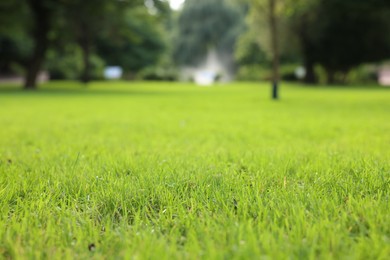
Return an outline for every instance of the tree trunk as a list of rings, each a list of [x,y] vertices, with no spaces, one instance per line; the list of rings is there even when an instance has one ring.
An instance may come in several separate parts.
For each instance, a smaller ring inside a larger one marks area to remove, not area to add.
[[[306,74],[304,80],[305,83],[310,84],[316,84],[318,79],[317,79],[314,68],[314,62],[312,62],[308,60],[306,60],[304,65],[305,65]]]
[[[303,14],[299,21],[297,25],[297,33],[298,33],[301,46],[301,49],[304,61],[304,65],[306,72],[306,74],[304,78],[304,82],[308,84],[315,84],[319,81],[315,73],[314,67],[315,63],[315,55],[316,51],[311,40],[310,39],[310,34],[307,27],[309,23],[309,20],[307,14]]]
[[[277,98],[278,100],[279,68],[279,47],[278,30],[277,26],[276,7],[276,1],[278,0],[268,0],[269,8],[269,25],[271,42],[272,62],[272,99],[276,100]]]
[[[327,71],[327,84],[329,85],[333,85],[335,82],[335,72],[333,70],[329,69],[325,70]]]
[[[342,73],[342,78],[341,76],[340,83],[344,85],[345,85],[347,84],[348,74],[349,71],[348,70],[344,70]]]
[[[84,44],[80,47],[82,47],[83,57],[83,71],[81,77],[81,81],[84,83],[88,83],[90,80],[91,79],[90,74],[90,67],[91,69],[90,60],[90,48],[89,44]]]
[[[91,68],[90,59],[91,43],[89,35],[88,25],[84,24],[81,25],[81,30],[82,34],[80,37],[79,43],[82,50],[83,60],[83,71],[81,77],[81,81],[84,83],[88,83],[91,79],[90,72]]]
[[[33,52],[30,61],[28,62],[27,73],[26,73],[24,89],[29,90],[33,90],[37,88],[37,78],[39,71],[40,71],[44,61],[46,52],[49,44],[48,34],[50,29],[50,11],[44,3],[44,0],[29,0],[28,3],[32,13],[34,22],[33,40],[34,42]]]

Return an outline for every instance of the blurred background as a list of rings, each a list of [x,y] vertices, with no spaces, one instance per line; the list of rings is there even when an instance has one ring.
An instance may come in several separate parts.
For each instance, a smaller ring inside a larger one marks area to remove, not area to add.
[[[194,81],[203,86],[214,82],[271,80],[298,81],[310,84],[373,84],[390,85],[390,1],[385,0],[185,0],[8,0],[0,2],[0,82],[16,82],[28,89],[35,89],[40,82],[50,80],[79,80],[86,83],[92,80],[108,80],[113,79],[167,81]]]

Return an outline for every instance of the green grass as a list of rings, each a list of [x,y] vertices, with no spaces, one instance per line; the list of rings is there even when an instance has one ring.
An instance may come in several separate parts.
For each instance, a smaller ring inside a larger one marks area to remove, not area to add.
[[[63,258],[214,259],[388,259],[390,249],[390,90],[382,88],[314,88],[286,85],[281,89],[281,101],[271,102],[269,85],[241,84],[201,88],[189,84],[149,83],[93,83],[86,89],[75,83],[59,82],[45,85],[37,92],[21,92],[12,87],[3,87],[0,91],[0,258],[42,258],[56,259]]]

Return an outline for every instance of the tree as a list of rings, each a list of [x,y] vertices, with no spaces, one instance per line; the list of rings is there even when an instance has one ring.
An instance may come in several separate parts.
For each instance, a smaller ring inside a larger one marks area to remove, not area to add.
[[[272,85],[272,99],[276,100],[279,96],[280,64],[281,46],[281,33],[282,31],[280,26],[286,11],[287,0],[249,0],[250,6],[251,6],[249,14],[249,25],[255,31],[263,30],[267,33],[259,33],[260,37],[261,37],[258,42],[261,46],[259,47],[264,50],[269,54],[272,66],[272,73],[271,77]]]
[[[228,1],[220,0],[187,0],[182,11],[179,16],[178,21],[178,31],[174,41],[174,58],[177,63],[181,65],[196,65],[205,59],[210,49],[214,49],[221,54],[226,54],[231,57],[234,50],[235,43],[243,27],[243,12],[235,5]]]
[[[268,10],[269,22],[269,28],[271,37],[271,41],[272,63],[272,77],[273,85],[272,98],[274,99],[278,99],[278,84],[280,75],[279,74],[279,65],[280,60],[279,43],[278,30],[277,19],[276,8],[277,0],[268,0],[268,6],[269,12]]]
[[[9,75],[15,73],[15,67],[21,68],[26,67],[26,61],[30,54],[32,49],[32,42],[25,31],[24,27],[27,25],[28,9],[21,1],[12,0],[14,1],[4,1],[0,3],[0,24],[5,25],[0,27],[0,74],[4,74]]]
[[[91,53],[96,52],[110,65],[119,65],[126,69],[136,70],[155,62],[164,47],[162,40],[162,34],[159,30],[161,26],[155,20],[162,16],[169,16],[169,6],[166,1],[156,0],[133,0],[123,1],[101,0],[90,1],[72,0],[67,0],[67,17],[71,17],[69,24],[70,29],[73,33],[73,37],[82,49],[83,57],[83,72],[81,76],[81,80],[86,83],[91,80]]]
[[[127,71],[138,71],[157,62],[161,55],[166,49],[167,44],[164,38],[165,30],[164,22],[169,18],[169,14],[167,10],[163,9],[161,14],[160,11],[164,6],[153,7],[157,13],[150,15],[144,6],[130,8],[124,13],[123,22],[114,27],[115,29],[104,30],[98,35],[96,43],[96,53],[105,60],[108,65],[118,65]]]
[[[34,45],[32,55],[28,63],[28,68],[26,77],[25,82],[25,89],[35,89],[37,76],[44,62],[46,52],[49,46],[49,34],[51,27],[51,21],[53,12],[52,8],[52,1],[38,0],[27,0],[27,3],[31,11],[32,15],[33,24],[32,37],[34,41]]]
[[[89,82],[91,78],[91,56],[94,47],[94,43],[98,37],[98,35],[101,31],[113,29],[116,25],[120,24],[126,7],[125,4],[119,1],[103,0],[88,1],[74,0],[67,0],[64,5],[65,9],[65,14],[68,19],[67,28],[71,33],[74,41],[78,43],[82,51],[83,67],[81,77],[81,81],[85,83]],[[130,1],[129,3],[133,4],[134,2],[141,3],[138,1]]]
[[[323,66],[327,73],[328,83],[334,83],[336,80],[341,81],[345,80],[347,73],[354,67],[367,62],[376,62],[390,57],[390,19],[390,5],[388,1],[382,0],[345,0],[341,1],[335,0],[300,0],[302,9],[296,11],[291,20],[293,26],[299,37],[302,49],[302,54],[304,59],[307,72],[306,81],[312,83],[316,81],[313,68],[315,64],[319,64]]]
[[[348,1],[322,0],[320,4],[320,10],[318,19],[325,18],[327,11],[332,12],[331,19],[327,20],[321,29],[322,36],[318,42],[316,42],[318,49],[318,62],[326,69],[328,76],[328,83],[333,83],[337,72],[341,73],[343,78],[348,73],[350,69],[364,62],[374,62],[386,58],[390,58],[390,28],[389,18],[390,16],[390,9],[383,4],[381,8],[380,1],[374,1],[360,0]]]
[[[305,74],[304,82],[310,84],[317,83],[318,80],[315,74],[315,69],[317,50],[314,42],[316,41],[315,39],[319,37],[319,31],[317,26],[313,26],[317,18],[318,12],[318,0],[295,0],[294,4],[289,4],[288,17],[288,27],[298,40],[301,54],[306,73]]]
[[[82,81],[87,82],[91,79],[91,55],[95,54],[96,41],[105,37],[118,38],[126,45],[127,50],[136,50],[126,54],[135,55],[142,53],[132,60],[142,60],[143,64],[150,64],[156,60],[156,53],[161,52],[162,47],[161,33],[153,29],[157,23],[146,11],[145,0],[130,0],[124,1],[100,0],[93,1],[77,0],[10,0],[0,2],[0,24],[7,25],[0,27],[0,42],[1,50],[0,71],[10,71],[14,63],[24,66],[26,70],[25,77],[25,89],[36,89],[36,81],[38,73],[44,65],[49,48],[52,57],[60,57],[67,56],[73,50],[77,50],[73,43],[77,43],[82,51],[83,68],[81,77]],[[169,10],[167,1],[157,0],[146,0],[154,2],[153,9],[165,14]],[[131,11],[137,9],[144,14],[139,15]],[[67,63],[77,61],[75,59],[68,59]],[[62,66],[54,66],[58,70]],[[148,25],[143,28],[144,22]],[[74,73],[64,73],[70,75]],[[106,53],[111,52],[107,49]],[[49,65],[53,66],[53,62]]]
[[[46,53],[50,43],[49,34],[53,25],[52,17],[56,14],[58,3],[54,0],[11,0],[2,2],[0,9],[1,16],[0,14],[2,24],[7,25],[3,27],[9,27],[8,32],[2,32],[6,39],[7,38],[16,44],[14,51],[18,52],[20,51],[19,55],[15,52],[15,61],[26,66],[26,71],[24,89],[36,89],[36,82],[37,76],[44,62]],[[19,40],[27,36],[31,41],[31,48],[28,48],[28,54],[26,53],[26,49],[21,49],[22,44]],[[18,58],[23,57],[23,62]]]

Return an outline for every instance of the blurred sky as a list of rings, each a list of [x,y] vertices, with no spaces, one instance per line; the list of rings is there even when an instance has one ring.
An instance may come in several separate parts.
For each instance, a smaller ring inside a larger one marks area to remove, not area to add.
[[[186,0],[169,0],[171,8],[175,10],[181,9],[180,8],[184,2]]]

